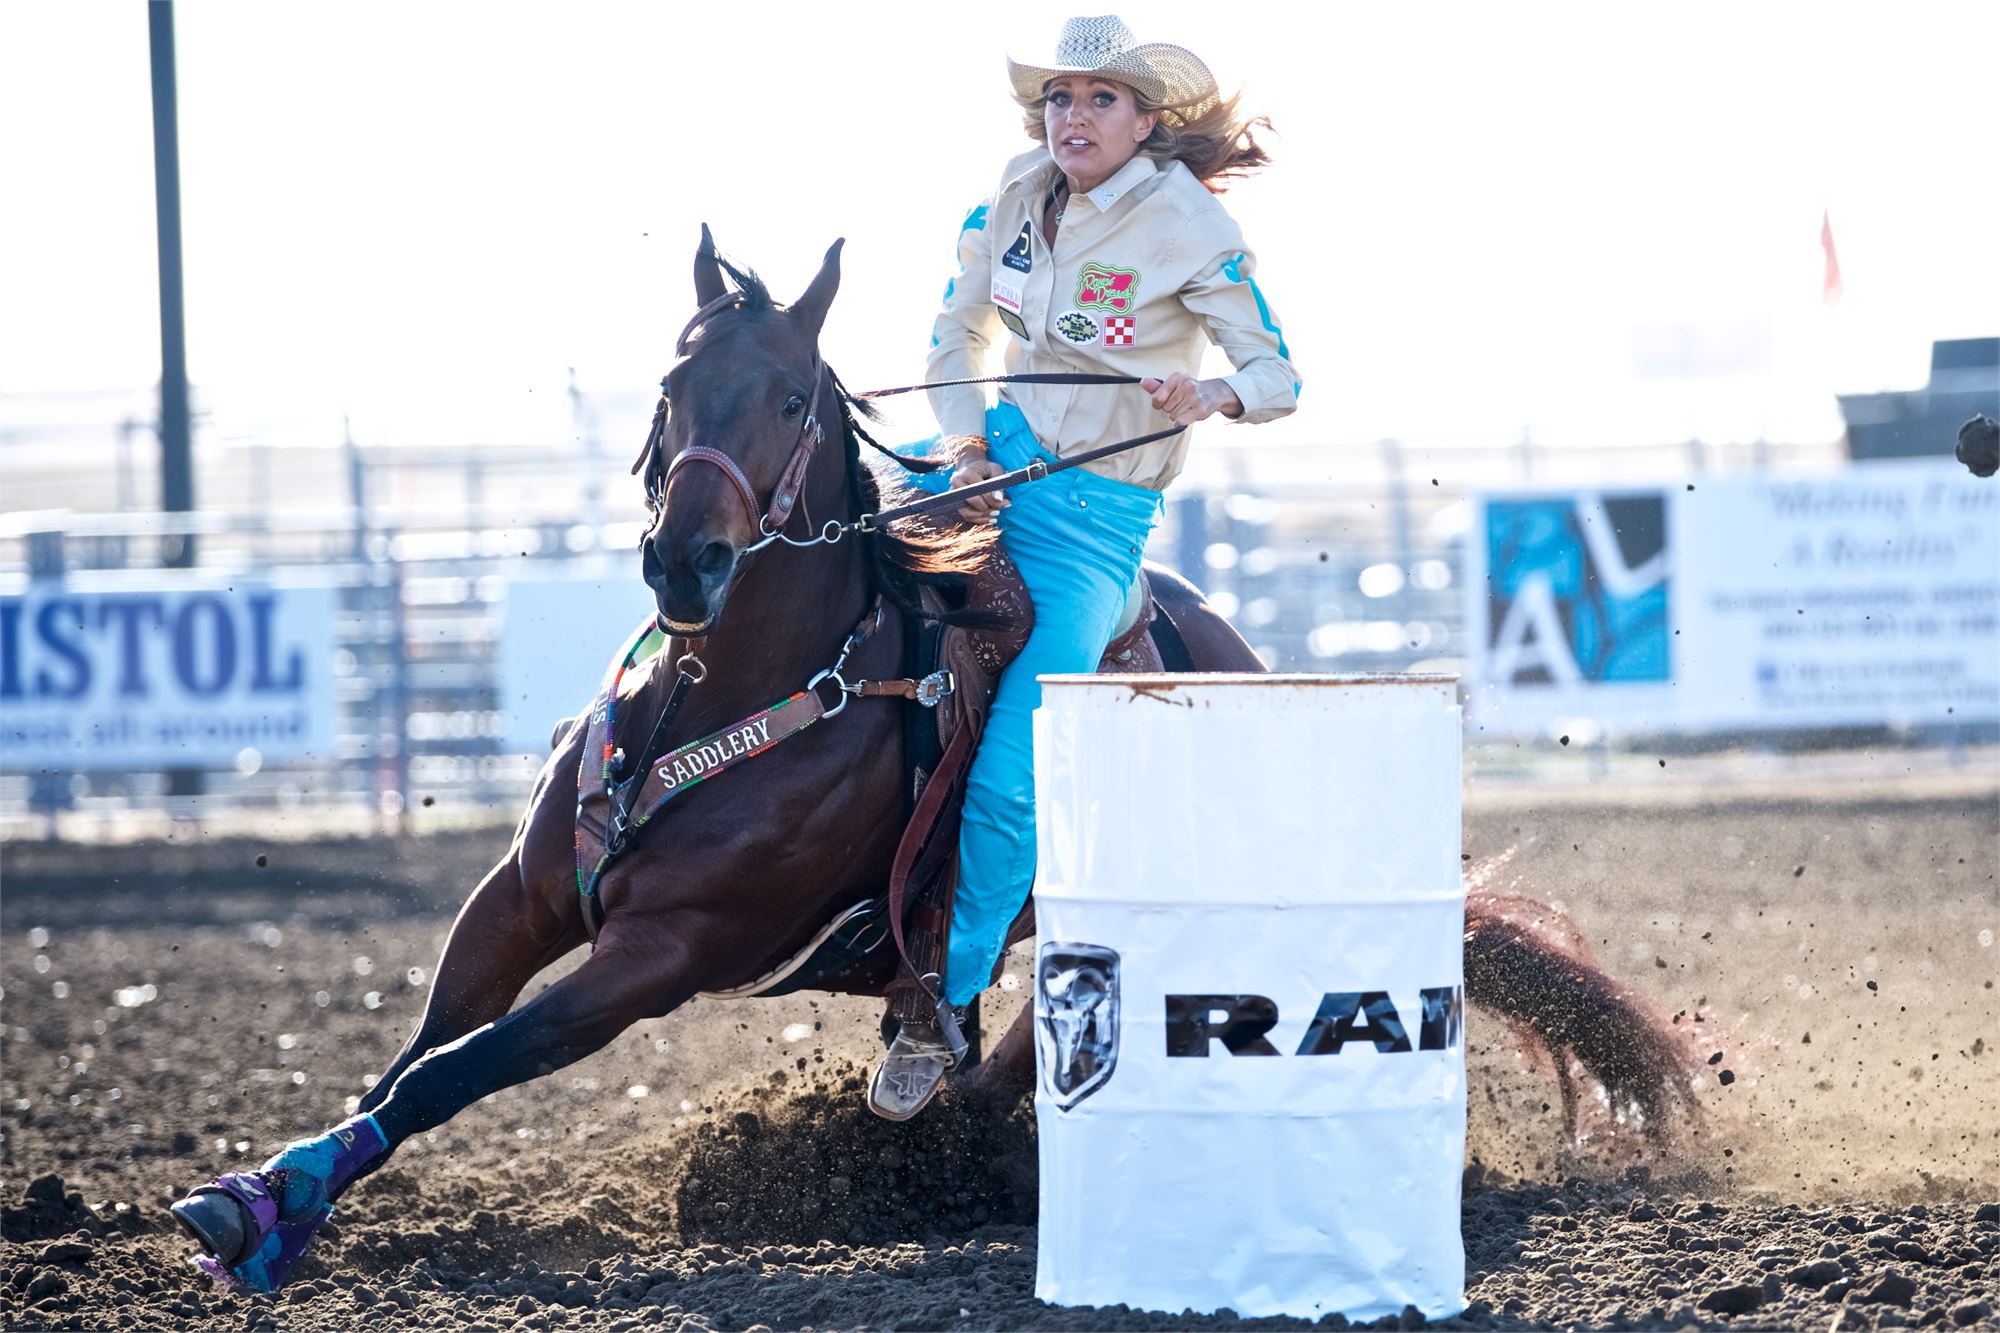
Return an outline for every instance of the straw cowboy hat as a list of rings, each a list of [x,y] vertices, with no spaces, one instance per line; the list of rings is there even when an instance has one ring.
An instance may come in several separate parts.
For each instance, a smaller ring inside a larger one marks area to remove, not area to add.
[[[1066,19],[1052,57],[1045,61],[1008,60],[1009,75],[1016,94],[1025,99],[1040,98],[1048,81],[1065,76],[1095,76],[1132,86],[1176,122],[1193,119],[1212,107],[1219,95],[1216,80],[1203,61],[1186,48],[1166,43],[1139,43],[1127,25],[1115,15]]]

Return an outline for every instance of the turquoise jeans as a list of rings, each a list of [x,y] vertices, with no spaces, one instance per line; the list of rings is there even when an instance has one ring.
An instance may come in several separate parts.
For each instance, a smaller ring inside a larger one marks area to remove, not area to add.
[[[1107,647],[1139,570],[1146,541],[1164,511],[1161,494],[1077,468],[1009,490],[999,517],[1002,544],[1020,572],[1034,605],[1035,625],[1020,655],[1002,673],[993,707],[968,776],[960,839],[960,869],[945,976],[945,999],[964,1005],[987,987],[1008,927],[1032,889],[1036,860],[1036,816],[1031,718],[1041,699],[1038,675],[1092,672]],[[1010,472],[1037,458],[1056,461],[1034,437],[1018,408],[1004,401],[987,412],[991,459]],[[918,481],[940,490],[938,473]],[[929,441],[908,451],[926,452]]]

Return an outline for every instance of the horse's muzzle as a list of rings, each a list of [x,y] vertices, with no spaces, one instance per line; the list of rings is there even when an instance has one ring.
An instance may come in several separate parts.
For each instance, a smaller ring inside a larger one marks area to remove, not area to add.
[[[742,553],[731,543],[706,534],[696,533],[679,536],[665,529],[664,523],[642,541],[643,578],[655,595],[656,606],[666,629],[677,636],[695,637],[709,633],[720,618],[727,593]]]

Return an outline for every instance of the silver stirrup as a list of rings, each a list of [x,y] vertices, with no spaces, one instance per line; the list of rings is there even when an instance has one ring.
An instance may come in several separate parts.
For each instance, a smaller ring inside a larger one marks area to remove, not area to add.
[[[940,1001],[934,1022],[902,1025],[872,1075],[866,1099],[871,1112],[893,1121],[907,1121],[919,1113],[942,1087],[945,1074],[963,1060],[968,1048],[956,1011]]]

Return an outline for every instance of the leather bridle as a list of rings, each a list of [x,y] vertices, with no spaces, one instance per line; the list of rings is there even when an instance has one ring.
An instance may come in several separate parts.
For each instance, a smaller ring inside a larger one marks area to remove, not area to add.
[[[805,479],[816,450],[824,442],[825,432],[819,416],[819,404],[828,379],[826,364],[815,348],[812,382],[795,446],[774,487],[768,506],[760,506],[755,490],[737,461],[722,451],[698,444],[685,447],[663,466],[662,446],[670,415],[669,376],[661,378],[662,391],[645,445],[631,470],[635,475],[643,472],[649,510],[657,517],[665,513],[669,488],[676,473],[689,464],[704,463],[720,471],[731,484],[760,540],[747,549],[753,552],[779,539],[802,495]],[[681,359],[690,355],[689,340],[712,316],[741,302],[740,293],[727,293],[701,306],[676,340],[675,353]]]

